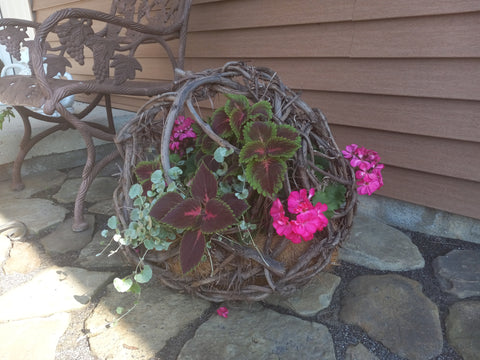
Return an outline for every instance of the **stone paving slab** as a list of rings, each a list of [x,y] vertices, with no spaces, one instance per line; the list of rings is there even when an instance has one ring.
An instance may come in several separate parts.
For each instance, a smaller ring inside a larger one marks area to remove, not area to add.
[[[115,214],[112,199],[105,199],[107,200],[100,201],[89,207],[88,210],[91,214],[92,213],[111,216]]]
[[[0,267],[2,267],[2,266],[9,256],[10,250],[12,246],[12,244],[10,240],[7,236],[0,234]]]
[[[0,223],[6,223],[12,221],[22,221],[27,227],[30,234],[37,234],[43,230],[45,230],[52,226],[60,224],[64,220],[68,210],[60,206],[56,205],[50,200],[40,199],[35,198],[33,199],[16,199],[9,201],[3,202],[0,211]]]
[[[85,219],[88,224],[88,228],[81,232],[73,232],[72,230],[73,218],[68,219],[61,224],[52,232],[40,240],[40,241],[47,253],[51,254],[58,253],[66,253],[70,251],[77,251],[83,249],[86,245],[92,241],[93,230],[94,230],[95,219],[93,215],[85,215]]]
[[[16,273],[27,274],[47,264],[49,259],[39,247],[35,243],[19,242],[14,242],[7,261],[5,263],[3,268],[6,274],[11,274]]]
[[[293,316],[283,315],[268,309],[261,308],[255,309],[251,306],[247,308],[243,306],[236,308],[229,306],[229,313],[226,319],[217,315],[212,317],[198,328],[193,338],[187,342],[176,360],[194,360],[198,359],[221,360],[247,360],[251,359],[266,360],[274,359],[335,360],[335,353],[332,338],[328,330],[324,325],[299,319]]]
[[[367,216],[357,215],[354,220],[350,238],[339,249],[339,260],[349,262],[372,269],[394,271],[403,271],[424,268],[425,262],[418,249],[413,243],[410,238],[403,233],[372,218]]]
[[[287,298],[277,295],[269,296],[266,300],[267,303],[288,308],[300,315],[305,316],[312,316],[329,306],[334,292],[340,283],[341,278],[333,274],[322,272],[311,280],[306,286]]]
[[[370,352],[369,351],[366,347],[361,344],[358,344],[354,346],[349,346],[346,351],[345,358],[345,360],[379,360],[375,355]]]
[[[411,360],[421,360],[430,359],[442,353],[443,339],[438,309],[432,301],[423,294],[421,284],[408,278],[394,274],[387,275],[366,275],[357,277],[350,282],[347,293],[342,300],[342,307],[340,313],[340,319],[346,323],[359,326],[363,329],[373,338],[382,343],[394,353]]]
[[[90,243],[82,249],[75,263],[81,267],[89,269],[106,269],[124,267],[132,267],[122,256],[120,252],[116,252],[118,244],[115,242],[109,244],[109,238],[105,238],[101,236],[101,232],[99,230],[94,236]],[[110,252],[114,252],[111,256]]]
[[[118,181],[112,177],[96,177],[92,183],[87,193],[86,200],[88,202],[96,202],[108,199],[112,199],[114,189],[118,185]],[[80,185],[82,180],[77,178],[69,179],[64,182],[61,188],[52,198],[61,203],[70,203],[74,202]]]
[[[446,322],[446,330],[448,340],[452,345],[462,356],[464,360],[478,360],[480,355],[480,301],[462,301],[457,303],[456,303],[449,308],[449,313]]]
[[[85,306],[96,292],[112,278],[113,274],[108,272],[93,272],[82,269],[69,267],[50,267],[40,272],[30,281],[0,296],[0,321],[10,321],[50,315],[59,312],[69,311],[79,309]]]
[[[15,191],[11,190],[11,181],[4,181],[0,182],[0,200],[15,199],[25,199],[30,197],[34,194],[59,187],[62,185],[66,178],[66,174],[58,171],[47,171],[23,177],[23,180],[25,187],[22,191]]]
[[[0,358],[3,360],[54,360],[55,358],[57,344],[59,339],[66,330],[70,321],[70,315],[67,313],[58,313],[48,317],[27,319],[27,320],[12,321],[8,323],[0,323]]]
[[[474,296],[480,296],[480,250],[475,251],[471,250],[454,250],[443,256],[437,257],[432,263],[434,271],[442,289],[447,292],[453,294],[462,299]]]
[[[150,359],[165,346],[167,341],[178,333],[191,322],[201,316],[210,306],[209,302],[170,290],[158,284],[154,286],[143,287],[138,304],[132,312],[115,326],[105,329],[106,325],[118,318],[116,311],[117,307],[121,306],[127,309],[132,305],[135,298],[132,294],[120,294],[110,284],[107,288],[107,293],[102,298],[91,317],[86,321],[86,328],[92,333],[89,340],[92,351],[101,359],[130,360]]]

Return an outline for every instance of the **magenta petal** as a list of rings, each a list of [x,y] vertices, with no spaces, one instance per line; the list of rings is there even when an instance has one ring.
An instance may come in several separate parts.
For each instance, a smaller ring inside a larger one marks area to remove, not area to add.
[[[225,318],[228,318],[228,312],[229,312],[227,308],[225,307],[221,307],[217,309],[217,313],[220,317],[221,316]]]

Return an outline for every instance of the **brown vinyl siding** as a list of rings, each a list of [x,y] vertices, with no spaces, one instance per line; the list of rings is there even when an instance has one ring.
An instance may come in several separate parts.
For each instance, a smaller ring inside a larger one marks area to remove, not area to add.
[[[327,115],[339,147],[354,142],[379,151],[385,163],[385,186],[378,194],[480,219],[480,41],[480,2],[476,0],[295,0],[194,0],[190,21],[187,51],[186,68],[194,71],[220,66],[231,60],[246,60],[253,64],[274,68],[287,86],[302,92],[302,96],[311,106],[318,107]],[[138,78],[170,79],[172,74],[164,54],[154,47],[145,47],[138,52],[143,69]],[[33,4],[38,21],[61,7],[86,7],[106,11],[110,9],[110,0],[34,0]],[[120,107],[135,111],[145,100],[115,95],[114,102]],[[75,65],[72,70],[79,79],[89,76],[88,72]]]

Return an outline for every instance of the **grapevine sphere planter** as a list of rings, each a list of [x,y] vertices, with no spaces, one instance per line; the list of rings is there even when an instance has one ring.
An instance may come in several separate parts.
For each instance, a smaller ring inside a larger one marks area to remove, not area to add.
[[[298,147],[287,161],[278,192],[271,196],[261,194],[250,188],[246,200],[249,206],[244,216],[256,225],[256,230],[251,232],[251,241],[238,241],[233,237],[235,230],[230,229],[208,235],[208,243],[201,262],[193,270],[183,273],[179,267],[180,237],[172,242],[167,250],[160,251],[152,250],[141,260],[141,264],[149,264],[155,275],[168,287],[185,291],[214,302],[229,300],[261,300],[273,293],[287,295],[301,287],[328,265],[335,250],[349,235],[356,207],[355,174],[337,146],[324,116],[320,110],[310,108],[298,95],[283,84],[273,70],[234,62],[225,64],[222,68],[212,69],[197,73],[182,73],[175,92],[161,95],[150,100],[138,111],[136,116],[120,130],[117,136],[116,143],[125,161],[119,185],[114,194],[115,211],[121,228],[128,229],[133,201],[129,195],[130,187],[136,182],[135,169],[140,162],[158,157],[164,175],[172,167],[170,143],[176,120],[181,116],[190,117],[204,137],[216,146],[230,149],[235,154],[241,153],[237,143],[230,142],[213,130],[209,118],[213,111],[226,102],[225,94],[231,96],[244,95],[251,104],[267,101],[271,106],[273,127],[285,128],[285,124],[295,129],[298,134]],[[344,198],[339,206],[329,215],[328,224],[321,231],[317,231],[311,240],[294,243],[289,239],[278,235],[273,226],[270,210],[277,195],[285,204],[288,194],[303,189],[320,193],[330,185],[341,185],[344,189]],[[146,250],[140,247],[123,246],[123,252],[131,262],[137,264]],[[167,184],[173,181],[169,176],[164,176]]]

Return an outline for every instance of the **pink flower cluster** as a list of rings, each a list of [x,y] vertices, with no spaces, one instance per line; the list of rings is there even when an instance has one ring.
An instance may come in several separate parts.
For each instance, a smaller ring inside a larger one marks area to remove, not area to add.
[[[170,141],[169,148],[174,152],[183,155],[186,148],[188,147],[189,143],[188,139],[196,139],[197,135],[192,129],[192,125],[194,121],[190,118],[186,118],[183,116],[179,116],[175,121],[175,123],[172,134],[170,137]]]
[[[314,207],[310,201],[316,190],[312,188],[307,192],[306,188],[299,191],[292,191],[288,198],[288,211],[292,214],[297,214],[296,218],[293,220],[286,216],[284,208],[281,202],[278,198],[273,202],[270,213],[273,219],[273,225],[279,235],[283,236],[295,243],[300,243],[302,240],[307,241],[313,239],[315,232],[320,231],[328,224],[328,220],[323,213],[327,210],[327,205],[318,202]]]
[[[370,195],[383,186],[383,178],[380,170],[383,169],[384,165],[379,163],[380,158],[377,152],[359,146],[355,144],[347,145],[345,150],[341,151],[346,159],[350,159],[351,166],[356,170],[355,174],[357,181],[357,192],[361,195]]]

